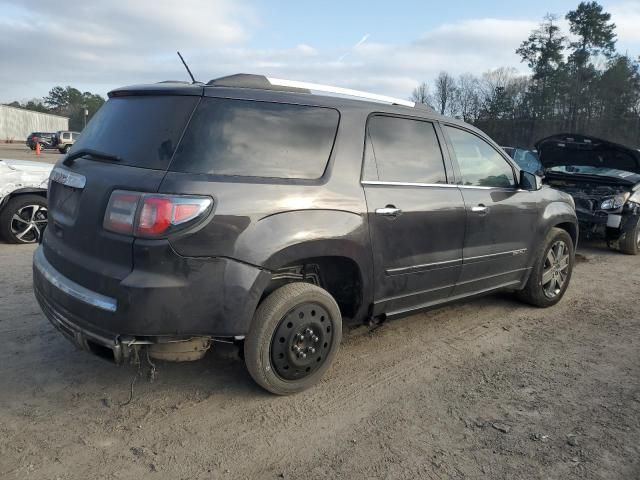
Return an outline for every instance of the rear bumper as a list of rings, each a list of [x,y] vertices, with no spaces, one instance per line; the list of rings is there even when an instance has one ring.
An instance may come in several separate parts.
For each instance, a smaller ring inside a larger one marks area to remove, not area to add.
[[[123,343],[118,336],[105,336],[87,329],[74,322],[73,315],[59,307],[54,307],[38,289],[35,289],[35,296],[39,303],[41,308],[51,323],[69,340],[78,347],[113,362],[117,364],[126,363],[133,355],[136,347],[131,344]]]
[[[228,259],[197,259],[181,257],[172,252],[162,255],[164,261],[139,262],[140,268],[134,270],[119,283],[120,287],[109,295],[91,290],[61,273],[46,257],[47,249],[40,246],[34,254],[33,271],[34,291],[43,311],[54,326],[81,347],[90,350],[96,345],[110,349],[116,362],[124,361],[133,351],[135,343],[155,343],[167,338],[186,338],[194,336],[229,337],[246,335],[259,299],[271,276],[269,272],[246,264]],[[155,272],[145,269],[155,266]]]

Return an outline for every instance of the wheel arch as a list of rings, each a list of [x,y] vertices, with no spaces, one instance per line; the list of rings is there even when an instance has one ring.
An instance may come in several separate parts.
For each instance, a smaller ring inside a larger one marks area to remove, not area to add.
[[[12,191],[5,195],[0,202],[0,210],[4,207],[8,201],[19,196],[29,194],[34,194],[42,197],[47,200],[47,190],[43,188],[33,187],[23,187]]]
[[[559,228],[565,230],[570,236],[574,245],[574,251],[577,246],[579,235],[579,229],[577,217],[574,209],[569,203],[562,201],[556,201],[548,204],[543,213],[543,220],[544,228],[541,234],[541,240],[545,238],[549,231],[553,228]]]
[[[372,271],[367,263],[357,256],[345,255],[345,249],[334,244],[332,249],[326,242],[322,242],[314,248],[307,245],[299,251],[300,255],[293,255],[289,252],[283,252],[270,260],[272,279],[263,294],[263,298],[272,291],[287,283],[294,282],[307,282],[315,284],[325,289],[334,297],[340,308],[342,316],[350,321],[357,322],[364,320],[368,315],[372,297],[371,280]]]

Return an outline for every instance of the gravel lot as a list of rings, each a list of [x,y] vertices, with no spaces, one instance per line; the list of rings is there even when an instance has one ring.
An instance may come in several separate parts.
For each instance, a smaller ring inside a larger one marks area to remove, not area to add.
[[[158,378],[151,384],[144,376],[136,380],[133,399],[127,406],[134,367],[115,367],[76,349],[46,322],[32,294],[30,265],[33,247],[0,245],[0,479],[170,478],[175,479],[249,478],[349,478],[640,479],[640,257],[629,257],[592,244],[582,249],[569,293],[557,307],[543,311],[519,304],[507,294],[495,295],[394,321],[372,332],[363,327],[347,332],[336,362],[318,387],[290,398],[273,397],[255,386],[232,348],[216,348],[202,361],[190,364],[158,364]]]
[[[18,143],[10,144],[0,143],[0,159],[29,160],[53,164],[59,160],[63,155],[59,153],[59,151],[55,149],[46,149],[41,151],[41,155],[37,157],[35,151],[30,150],[24,143]]]

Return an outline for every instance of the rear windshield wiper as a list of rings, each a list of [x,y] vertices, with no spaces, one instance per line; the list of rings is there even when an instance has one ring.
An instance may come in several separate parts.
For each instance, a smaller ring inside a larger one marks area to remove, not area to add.
[[[73,152],[67,155],[65,159],[63,160],[63,164],[67,166],[71,165],[75,159],[85,156],[89,156],[94,158],[98,160],[107,161],[114,161],[118,162],[123,160],[121,157],[111,154],[88,148],[84,148]]]

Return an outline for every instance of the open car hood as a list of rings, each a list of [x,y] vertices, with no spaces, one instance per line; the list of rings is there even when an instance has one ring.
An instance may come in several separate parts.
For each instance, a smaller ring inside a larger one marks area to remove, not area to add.
[[[576,134],[557,134],[538,141],[535,146],[538,152],[541,163],[544,169],[560,166],[586,166],[612,169],[640,174],[640,151],[615,143],[593,137]]]

